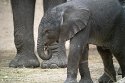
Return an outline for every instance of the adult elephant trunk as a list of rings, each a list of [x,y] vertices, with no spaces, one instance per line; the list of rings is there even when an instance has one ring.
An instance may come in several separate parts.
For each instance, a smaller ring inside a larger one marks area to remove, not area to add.
[[[49,49],[45,48],[44,41],[45,41],[43,37],[41,36],[43,35],[39,35],[42,33],[38,34],[37,47],[37,52],[40,58],[44,60],[49,60],[52,56],[52,51]],[[44,52],[47,51],[46,53]]]

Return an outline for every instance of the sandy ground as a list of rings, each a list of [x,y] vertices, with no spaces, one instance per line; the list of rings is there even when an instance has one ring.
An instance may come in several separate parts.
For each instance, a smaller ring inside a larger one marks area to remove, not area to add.
[[[15,55],[15,52],[1,51],[0,62],[0,83],[63,83],[63,82],[66,78],[66,68],[62,69],[45,69],[37,68],[33,69],[23,68],[9,68],[8,65],[11,60]],[[103,73],[103,66],[102,61],[96,50],[91,49],[89,55],[90,55],[89,58],[89,66],[92,78],[94,82],[94,83],[98,83],[97,80]],[[114,63],[116,71],[117,71],[119,66],[118,65],[116,60],[114,58]],[[121,77],[117,75],[117,76],[118,81]],[[80,77],[78,74],[78,79],[79,81]]]
[[[13,27],[13,23],[11,7],[9,1],[10,0],[5,0],[9,2],[8,3],[4,0],[0,0],[0,83],[63,83],[63,82],[66,78],[66,68],[64,69],[45,69],[37,68],[33,69],[21,68],[23,69],[18,68],[14,69],[15,68],[9,68],[8,66],[9,62],[13,59],[16,53],[15,46],[14,47]],[[97,79],[103,74],[103,68],[102,59],[101,61],[100,57],[95,49],[91,49],[90,52],[89,61],[89,65],[93,81],[95,82],[93,83],[97,83]],[[37,31],[38,25],[43,14],[42,11],[42,1],[38,0],[37,0],[36,4],[36,9],[34,25],[35,42],[36,42],[37,36]],[[116,60],[114,58],[114,63],[116,70],[117,70],[119,66],[118,65]],[[117,79],[119,79],[122,77],[118,76],[117,75]],[[78,79],[79,81],[80,77],[78,74]],[[65,46],[68,47],[68,45]]]

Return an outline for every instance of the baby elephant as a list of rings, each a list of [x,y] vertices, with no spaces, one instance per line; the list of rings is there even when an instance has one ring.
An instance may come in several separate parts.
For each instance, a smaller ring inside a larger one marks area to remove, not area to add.
[[[89,70],[88,65],[88,44],[92,44],[96,45],[99,52],[103,60],[104,68],[104,73],[99,80],[99,83],[112,83],[112,81],[116,81],[116,73],[114,69],[112,58],[112,54],[115,56],[119,63],[122,71],[122,77],[125,77],[125,26],[125,13],[122,7],[118,1],[119,0],[72,0],[70,1],[65,3],[57,6],[45,13],[43,17],[39,26],[38,39],[38,53],[40,57],[44,59],[48,59],[52,57],[52,55],[41,55],[44,54],[39,51],[42,50],[46,50],[50,52],[49,49],[56,49],[52,47],[52,43],[56,42],[60,42],[61,43],[67,41],[65,40],[70,40],[70,49],[68,57],[67,74],[67,78],[65,82],[66,83],[77,83],[77,79],[76,81],[77,76],[78,68],[81,76],[81,79],[79,83],[92,83],[92,81]],[[45,40],[42,43],[41,40]]]

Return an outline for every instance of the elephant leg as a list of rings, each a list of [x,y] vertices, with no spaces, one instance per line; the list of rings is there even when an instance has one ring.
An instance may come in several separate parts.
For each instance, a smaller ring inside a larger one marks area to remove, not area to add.
[[[40,65],[40,64],[34,52],[34,44],[33,29],[34,16],[35,4],[35,0],[11,0],[12,9],[13,13],[14,25],[14,40],[17,51],[17,53],[14,59],[10,62],[9,67],[15,67],[13,68],[20,67],[39,67]]]
[[[74,44],[70,43],[73,45],[70,45],[70,50],[68,58],[67,72],[67,78],[65,82],[63,83],[77,83],[77,76],[79,64],[80,59],[80,55],[82,55],[82,51],[81,47],[82,49],[81,45],[79,49],[78,46],[79,45],[77,45],[73,43]],[[72,42],[72,41],[71,40],[71,42]]]
[[[102,48],[104,47],[97,46],[97,49],[103,61],[104,67],[104,74],[100,77],[98,81],[100,82],[98,83],[112,83],[116,81],[116,73],[114,67],[112,57],[113,59],[111,51],[108,49]]]
[[[81,59],[80,57],[79,70],[81,77],[81,79],[79,83],[93,83],[93,81],[92,81],[89,69],[88,64],[88,54],[89,46],[87,45],[83,53],[82,54]]]
[[[77,83],[77,79],[76,81],[77,78],[77,75],[79,66],[80,60],[82,54],[86,49],[86,45],[87,47],[88,42],[87,42],[89,38],[89,34],[90,30],[87,26],[85,29],[78,33],[72,38],[70,40],[70,47],[68,59],[67,72],[67,78],[65,82],[63,83]],[[83,73],[80,74],[83,75]],[[82,70],[81,68],[80,70]],[[84,58],[84,55],[83,56]]]
[[[124,64],[125,60],[125,51],[123,50],[119,53],[114,53],[114,55],[118,61],[121,69],[122,75],[122,77],[125,77],[125,62]]]
[[[48,60],[43,60],[43,62],[41,64],[41,68],[44,68],[42,69],[47,68],[65,68],[67,65],[67,59],[65,47],[65,43],[54,43],[52,47],[52,51],[53,51],[52,54],[52,58]],[[50,9],[62,3],[66,2],[66,0],[43,0],[44,12],[45,12]],[[55,49],[53,50],[53,48],[57,48]]]
[[[49,10],[58,5],[66,2],[68,0],[43,0],[43,5],[44,11],[45,13],[48,9]]]

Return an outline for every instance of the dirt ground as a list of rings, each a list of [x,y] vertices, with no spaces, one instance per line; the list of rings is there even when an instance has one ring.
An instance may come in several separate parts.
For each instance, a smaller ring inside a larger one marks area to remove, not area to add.
[[[1,51],[0,54],[1,52],[0,61],[0,83],[63,83],[63,82],[66,78],[66,68],[58,69],[45,69],[37,68],[33,69],[23,68],[9,68],[8,65],[11,60],[15,55],[15,52]],[[92,78],[94,82],[94,83],[98,83],[97,80],[103,73],[103,66],[102,61],[100,57],[95,49],[91,49],[89,55],[89,66]],[[119,66],[118,65],[116,60],[114,58],[114,63],[116,71],[117,71]],[[118,81],[121,77],[117,75],[117,76]],[[79,81],[80,77],[78,74],[78,79]]]
[[[63,83],[63,82],[66,78],[66,68],[62,69],[45,69],[37,68],[33,69],[23,68],[9,68],[8,66],[9,62],[13,59],[16,53],[15,47],[13,41],[14,41],[13,32],[13,20],[11,8],[9,0],[0,0],[0,83]],[[89,58],[89,65],[92,78],[94,82],[94,83],[98,83],[97,80],[103,73],[103,66],[102,61],[96,50],[97,49],[92,48],[90,49]],[[37,3],[36,8],[35,18],[34,25],[35,23],[34,28],[35,40],[36,42],[37,34],[37,28],[40,20],[43,14],[42,11],[42,1],[38,0],[37,0],[36,5]],[[119,66],[116,60],[114,57],[114,65],[117,72]],[[118,81],[121,77],[117,75],[117,76]],[[78,74],[78,79],[79,81],[80,77]],[[66,43],[66,47],[68,47],[67,45]],[[67,51],[68,53],[68,48]],[[39,60],[41,61],[40,58]]]

